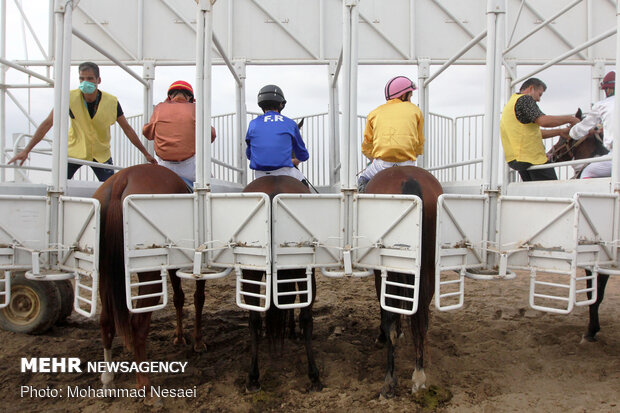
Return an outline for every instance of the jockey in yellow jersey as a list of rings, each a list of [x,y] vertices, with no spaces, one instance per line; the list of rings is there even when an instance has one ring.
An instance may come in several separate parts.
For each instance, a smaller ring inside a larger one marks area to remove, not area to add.
[[[110,151],[110,126],[117,122],[129,140],[145,157],[148,162],[157,163],[156,159],[150,155],[140,141],[136,133],[126,119],[116,97],[97,89],[101,80],[99,73],[99,67],[93,62],[84,62],[78,67],[80,84],[79,89],[71,90],[69,98],[70,126],[68,137],[68,157],[112,165],[112,159]],[[33,137],[25,148],[11,159],[9,163],[20,161],[19,165],[23,164],[30,152],[44,137],[53,125],[53,110],[36,130]],[[115,173],[112,169],[92,167],[94,173],[100,181],[104,181]],[[71,179],[81,165],[69,162],[67,170],[67,179]]]
[[[413,92],[416,88],[415,84],[405,76],[397,76],[389,81],[385,87],[385,97],[387,102],[370,112],[367,119],[361,153],[373,162],[358,177],[358,191],[363,193],[367,184],[375,174],[384,169],[394,166],[415,165],[416,158],[424,152],[424,140],[423,129],[424,119],[421,110],[410,101]]]

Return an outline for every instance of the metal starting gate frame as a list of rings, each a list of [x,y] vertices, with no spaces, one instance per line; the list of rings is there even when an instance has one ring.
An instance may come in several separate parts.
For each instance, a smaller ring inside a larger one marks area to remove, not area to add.
[[[176,270],[177,277],[193,280],[204,280],[225,277],[234,269],[236,276],[236,301],[238,306],[249,310],[266,311],[270,304],[271,263],[270,206],[269,197],[265,194],[250,193],[228,194],[209,194],[207,196],[206,210],[202,211],[198,208],[198,194],[170,195],[131,195],[125,198],[123,208],[126,296],[128,308],[135,313],[151,311],[164,308],[167,304],[167,275],[169,270]],[[257,282],[242,277],[244,270],[266,271],[266,280]],[[159,280],[142,282],[133,274],[158,270],[162,276]],[[138,300],[154,296],[162,297],[162,302],[154,306],[138,307]],[[139,291],[140,286],[160,284],[160,292],[142,296]],[[249,305],[242,300],[246,295],[260,299],[260,305]],[[244,287],[249,284],[257,284],[261,292],[257,294],[245,291]],[[205,230],[206,240],[200,241],[200,226]],[[169,218],[171,214],[184,218],[174,220]]]
[[[100,208],[98,200],[60,196],[59,200],[58,223],[58,242],[50,242],[49,238],[52,213],[48,197],[40,196],[0,196],[0,270],[4,271],[1,295],[4,299],[0,308],[6,307],[10,301],[10,272],[25,271],[26,278],[33,280],[46,281],[74,279],[74,311],[87,317],[94,316],[97,305],[99,250],[99,226]]]
[[[362,194],[353,196],[352,233],[353,244],[345,244],[346,198],[342,195],[312,195],[280,194],[275,197],[273,203],[273,295],[275,304],[280,308],[293,308],[307,306],[312,300],[311,276],[314,269],[319,269],[323,275],[330,277],[362,277],[374,274],[375,269],[381,273],[381,287],[380,300],[382,308],[394,312],[409,315],[417,311],[418,304],[420,271],[422,203],[418,196],[410,195],[378,195]],[[279,271],[296,268],[306,268],[306,278],[282,279],[278,277]],[[291,292],[282,286],[292,282],[305,283],[307,289]],[[407,274],[407,282],[397,282],[389,279],[389,271]],[[300,302],[284,304],[280,302],[284,296],[297,294]],[[393,287],[401,288],[402,293],[388,292]]]
[[[491,246],[484,237],[485,231],[483,226],[476,228],[488,202],[487,196],[442,196],[439,201],[438,218],[438,231],[442,231],[437,243],[436,305],[439,310],[450,310],[462,307],[464,300],[464,278],[491,279],[510,279],[516,276],[508,270],[527,270],[530,274],[529,302],[531,307],[538,310],[561,314],[570,313],[575,305],[580,306],[589,305],[596,301],[596,278],[599,271],[604,271],[618,260],[618,227],[619,211],[617,194],[578,193],[572,198],[550,198],[505,196],[498,199],[498,243]],[[486,253],[499,255],[495,276],[476,274],[472,269],[486,267]],[[456,216],[450,207],[456,203],[467,204],[468,219]],[[440,272],[449,270],[458,271],[459,278],[445,280],[446,276]],[[577,277],[578,268],[592,269],[592,276]],[[591,287],[577,288],[577,282],[591,280]],[[458,299],[456,303],[444,304],[450,297]],[[585,293],[588,297],[578,298]]]

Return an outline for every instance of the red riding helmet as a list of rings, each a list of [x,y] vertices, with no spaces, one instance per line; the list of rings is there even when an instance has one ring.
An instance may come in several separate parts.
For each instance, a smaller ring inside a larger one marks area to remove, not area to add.
[[[386,85],[384,91],[386,100],[389,100],[397,98],[410,91],[416,90],[417,88],[414,82],[413,82],[408,78],[404,76],[398,76],[389,80]]]
[[[191,94],[190,102],[194,102],[194,95],[192,86],[187,82],[180,80],[179,80],[172,83],[169,88],[167,93],[169,97],[171,93],[171,92],[177,90],[188,92]]]
[[[607,73],[603,79],[603,80],[600,85],[601,89],[611,88],[615,89],[615,71],[610,71],[612,72]]]

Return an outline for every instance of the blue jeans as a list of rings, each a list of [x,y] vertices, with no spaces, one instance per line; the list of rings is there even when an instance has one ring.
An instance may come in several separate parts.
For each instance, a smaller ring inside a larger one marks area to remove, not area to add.
[[[104,182],[114,174],[114,169],[108,169],[95,167],[91,167],[93,171],[97,177],[99,181]],[[71,179],[77,171],[82,165],[69,162],[67,170],[67,179]],[[102,163],[113,165],[112,158]],[[97,161],[93,159],[94,163]]]

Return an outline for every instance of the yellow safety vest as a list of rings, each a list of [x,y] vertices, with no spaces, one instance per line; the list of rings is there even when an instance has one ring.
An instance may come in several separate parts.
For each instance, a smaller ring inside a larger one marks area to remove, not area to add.
[[[102,94],[95,116],[91,118],[86,106],[82,93],[79,89],[70,90],[70,102],[69,106],[74,117],[71,119],[68,137],[68,156],[73,158],[85,160],[95,160],[99,162],[104,162],[111,158],[110,147],[110,126],[116,122],[117,118],[117,98],[105,92],[101,92]]]
[[[515,107],[516,101],[524,94],[513,94],[504,108],[502,114],[500,124],[500,131],[501,139],[505,155],[506,163],[515,160],[521,162],[526,162],[536,165],[547,163],[547,159],[544,145],[542,141],[542,134],[538,125],[535,123],[522,124],[517,118],[515,112]]]

